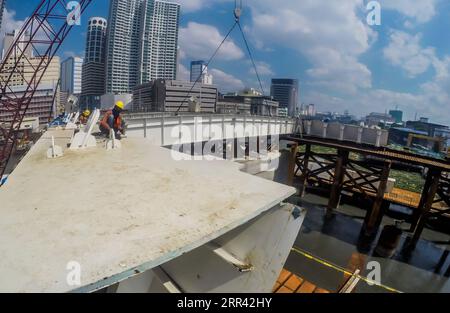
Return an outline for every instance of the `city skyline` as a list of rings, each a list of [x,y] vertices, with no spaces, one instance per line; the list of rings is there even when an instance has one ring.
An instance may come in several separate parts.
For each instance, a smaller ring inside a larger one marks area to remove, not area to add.
[[[449,4],[441,1],[426,0],[420,3],[405,0],[406,5],[394,5],[381,0],[383,17],[381,26],[367,26],[364,1],[352,1],[339,5],[302,1],[286,1],[281,8],[274,8],[272,1],[249,1],[245,3],[243,21],[244,29],[249,37],[266,93],[269,91],[271,78],[299,78],[301,92],[300,103],[313,103],[322,111],[348,111],[361,117],[374,111],[385,112],[398,106],[405,114],[405,119],[413,119],[416,115],[428,117],[434,122],[445,123],[450,117],[442,113],[442,108],[450,107],[449,81],[450,45],[439,38],[439,29],[450,25],[443,12],[448,12]],[[232,23],[231,12],[234,4],[227,0],[214,2],[181,0],[182,12],[180,33],[181,67],[183,80],[188,77],[190,60],[207,59]],[[233,91],[249,87],[259,88],[249,60],[244,51],[243,44],[236,32],[219,53],[218,58],[210,67],[216,83],[225,91]],[[81,55],[77,38],[85,38],[85,25],[76,29],[60,52],[60,56]],[[10,25],[26,17],[26,8],[32,0],[18,3],[7,2],[5,19],[11,20]],[[97,0],[82,19],[82,26],[90,16],[107,16],[108,1]],[[318,13],[330,18],[337,25],[329,25],[328,18],[324,27],[320,28],[314,18]],[[298,25],[290,24],[292,17],[281,15],[289,8],[299,21]],[[279,31],[279,36],[275,36],[273,29]],[[206,32],[209,40],[204,40]]]

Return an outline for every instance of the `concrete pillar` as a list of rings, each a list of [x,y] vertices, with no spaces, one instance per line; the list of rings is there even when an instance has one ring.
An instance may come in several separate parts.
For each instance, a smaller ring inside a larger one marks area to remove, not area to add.
[[[311,134],[312,121],[306,121],[306,134],[309,135]]]
[[[323,130],[322,137],[325,138],[327,137],[327,133],[328,125],[329,124],[325,123],[323,125]]]
[[[365,128],[362,127],[358,128],[357,143],[361,144],[362,142],[362,138],[364,129]]]
[[[346,126],[345,125],[341,125],[340,128],[340,135],[339,140],[342,141],[344,140],[344,135]]]
[[[381,146],[381,142],[382,132],[383,134],[382,130],[378,130],[377,133],[376,143],[376,147],[380,147]]]

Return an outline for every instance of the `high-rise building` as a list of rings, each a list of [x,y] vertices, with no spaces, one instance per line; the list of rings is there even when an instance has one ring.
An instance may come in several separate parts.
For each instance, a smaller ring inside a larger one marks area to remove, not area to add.
[[[212,75],[208,74],[208,67],[206,62],[202,61],[193,61],[192,63],[191,61],[190,76],[190,81],[193,82],[198,82],[204,84],[209,84],[209,85],[213,84],[213,79]]]
[[[78,57],[70,57],[61,63],[61,91],[70,94],[77,95],[81,94],[82,73],[83,59]]]
[[[397,124],[401,124],[403,121],[403,111],[402,111],[395,109],[397,110],[390,110],[389,113],[395,120],[395,121]]]
[[[178,52],[178,37],[180,13],[180,5],[176,3],[161,1],[146,0],[143,4],[145,8],[142,13],[142,17],[143,23],[141,33],[143,40],[141,44],[142,51],[141,55],[142,57],[139,62],[142,71],[139,83],[144,83],[152,80],[159,79],[175,80],[177,76]]]
[[[216,86],[198,83],[194,87],[192,82],[158,79],[153,81],[136,86],[133,91],[133,101],[132,112],[178,112],[189,112],[191,102],[195,102],[199,104],[201,113],[214,113],[216,109],[216,105],[218,97],[218,91]]]
[[[272,79],[271,91],[271,95],[275,100],[279,102],[279,111],[285,110],[289,116],[293,117],[298,113],[299,93],[299,83],[297,79]]]
[[[17,86],[24,85],[26,81],[30,81],[34,73],[34,68],[38,66],[43,58],[48,58],[46,57],[35,57],[33,53],[33,49],[29,47],[25,49],[27,40],[29,40],[29,36],[23,34],[22,43],[19,43],[19,51],[11,56],[8,60],[4,60],[5,64],[3,71],[0,75],[5,82],[10,75],[15,63],[15,56],[23,51],[28,61],[18,66],[12,74],[10,81],[10,85]],[[55,56],[50,63],[42,78],[41,83],[57,84],[60,77],[60,61],[59,57]],[[3,59],[6,58],[6,53],[11,47],[19,33],[19,30],[14,30],[13,32],[5,34],[3,48]]]
[[[141,16],[140,11],[143,0],[112,0],[110,3],[110,8],[108,21],[107,40],[106,82],[106,92],[119,94],[124,93],[130,93],[131,88],[137,85],[140,70],[139,66],[140,36]]]
[[[151,0],[112,0],[110,5],[109,22],[107,41],[106,92],[115,94],[130,93],[136,85],[156,79],[176,79],[177,72],[178,36],[180,9],[180,5],[175,3]]]
[[[106,19],[99,17],[92,17],[88,22],[88,26],[85,55],[83,64],[82,75],[82,87],[80,103],[82,108],[100,108],[101,97],[105,92],[106,48],[106,43],[107,23]]]
[[[4,9],[6,1],[7,0],[0,0],[0,29],[1,29],[3,17]]]
[[[48,56],[35,57],[32,49],[25,49],[25,42],[30,39],[25,34],[21,40],[20,47],[28,61],[22,62],[19,66],[14,67],[16,60],[13,53],[7,60],[5,55],[11,47],[20,31],[16,30],[12,32],[5,34],[3,48],[3,59],[4,65],[3,70],[0,74],[0,80],[5,81],[9,79],[9,85],[18,88],[12,88],[15,92],[20,93],[22,89],[26,87],[27,82],[31,81],[35,71],[44,58],[48,64]],[[53,117],[54,113],[59,105],[60,98],[58,84],[60,77],[60,57],[54,56],[48,65],[46,70],[41,79],[40,85],[45,86],[41,89],[42,93],[47,93],[45,97],[49,97],[55,100],[52,107],[45,101],[33,100],[33,109],[27,110],[27,117],[37,117],[31,114],[39,115],[41,123],[47,123],[48,119]],[[40,108],[40,102],[42,105]],[[43,118],[45,116],[48,118]]]
[[[48,83],[41,83],[37,88],[29,104],[25,114],[25,118],[39,118],[39,123],[42,125],[48,124],[57,114],[57,105],[55,97],[55,93],[58,94],[57,85]],[[26,91],[27,85],[19,85],[12,87],[5,92],[5,97],[22,97]],[[2,121],[9,122],[13,121],[14,117],[14,111],[1,110],[0,114],[0,118]]]
[[[27,46],[26,43],[30,38],[29,34],[23,34],[20,41],[17,46],[15,50],[16,55],[20,55],[21,52],[25,52],[23,53],[28,57],[33,57],[34,55],[32,46],[30,45]],[[13,30],[12,32],[4,34],[3,41],[2,60],[5,58],[8,51],[12,45],[13,45],[15,40],[19,35],[20,30]]]

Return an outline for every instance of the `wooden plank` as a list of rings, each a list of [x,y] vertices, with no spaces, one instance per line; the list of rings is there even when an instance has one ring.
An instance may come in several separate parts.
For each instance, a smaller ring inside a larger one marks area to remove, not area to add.
[[[287,281],[292,274],[288,271],[284,269],[283,269],[279,276],[278,280],[276,281],[282,285]]]
[[[288,288],[295,292],[302,284],[304,280],[295,275],[292,275],[286,282],[284,285]]]
[[[316,288],[316,291],[315,289],[314,293],[323,294],[327,294],[331,293],[327,290],[320,288]]]
[[[276,282],[273,288],[272,293],[276,293],[277,290],[278,292],[278,290],[281,286],[282,285],[278,282]]]
[[[316,285],[313,284],[307,281],[305,281],[300,287],[297,291],[296,293],[314,293],[315,289],[316,289]]]
[[[288,288],[284,286],[283,286],[279,288],[276,293],[285,294],[291,294],[294,292]]]

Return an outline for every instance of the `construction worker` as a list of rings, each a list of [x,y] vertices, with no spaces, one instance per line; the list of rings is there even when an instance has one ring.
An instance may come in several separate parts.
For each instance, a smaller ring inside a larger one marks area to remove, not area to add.
[[[124,103],[121,101],[117,101],[113,109],[106,112],[105,116],[103,118],[100,123],[100,131],[109,138],[111,129],[113,129],[115,134],[116,138],[120,140],[125,134],[125,123],[121,115],[121,114],[124,109]]]
[[[81,114],[81,115],[79,119],[80,124],[82,125],[86,125],[88,121],[91,114],[91,111],[87,109]]]

